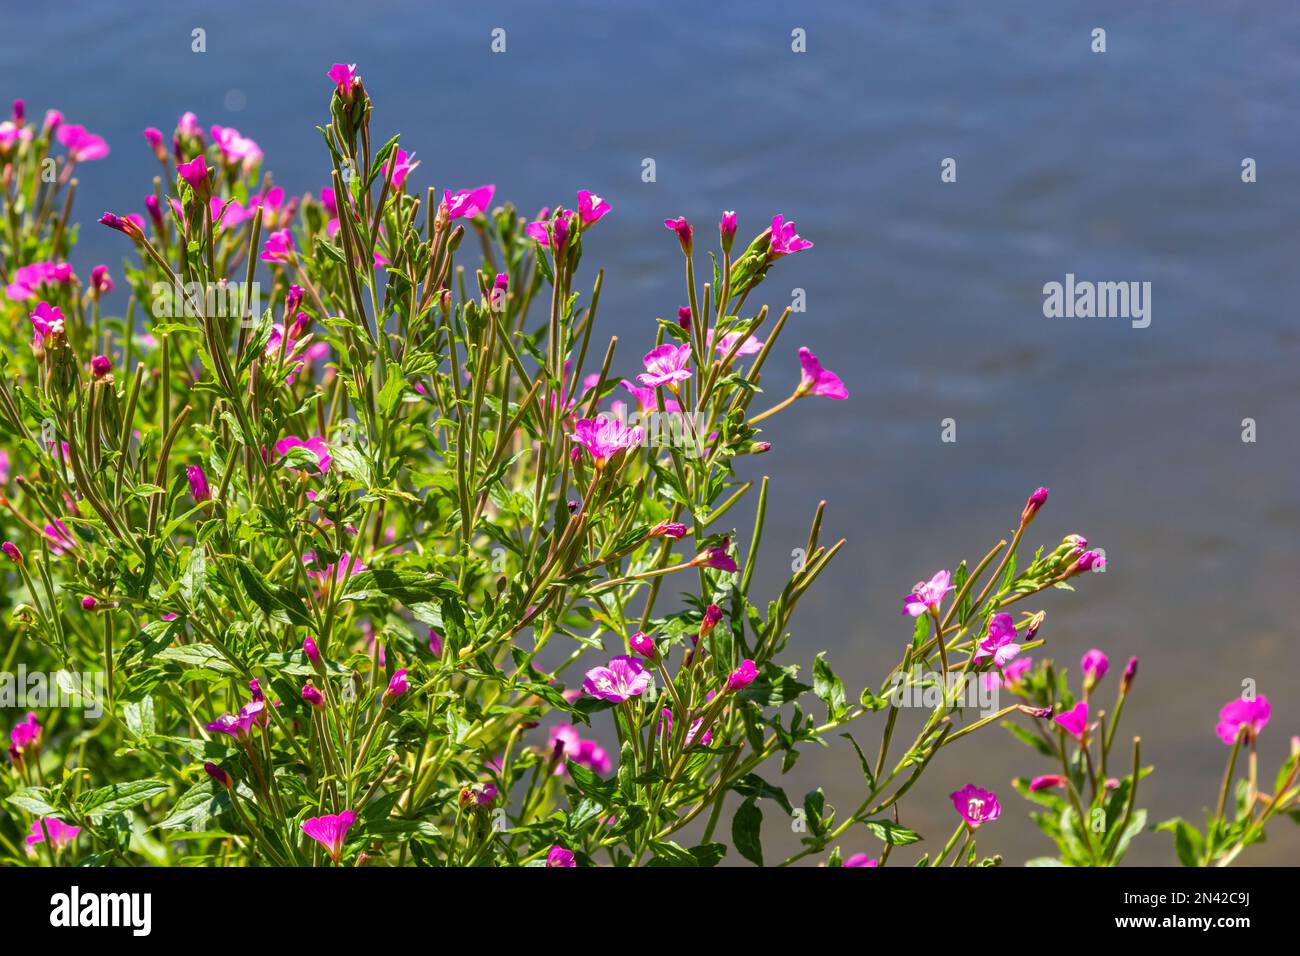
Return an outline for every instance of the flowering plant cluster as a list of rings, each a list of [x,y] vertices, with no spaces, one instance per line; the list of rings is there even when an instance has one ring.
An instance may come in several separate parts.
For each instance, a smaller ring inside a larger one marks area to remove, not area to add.
[[[325,173],[314,191],[296,196],[274,181],[251,137],[183,114],[171,132],[143,131],[159,170],[139,209],[103,213],[97,222],[123,236],[125,266],[74,266],[76,175],[110,145],[52,110],[37,123],[19,101],[0,127],[0,524],[7,584],[0,657],[44,674],[83,706],[7,710],[8,765],[0,774],[0,858],[9,863],[256,865],[715,865],[730,853],[764,864],[763,809],[789,817],[803,847],[785,860],[872,867],[922,837],[904,823],[901,801],[941,750],[999,720],[1061,766],[1022,788],[1053,811],[1045,827],[1067,863],[1115,863],[1146,818],[1133,805],[1142,767],[1110,784],[1107,756],[1135,664],[1126,669],[1112,721],[1096,724],[1088,698],[1107,670],[1104,655],[1090,651],[1078,701],[1051,667],[1028,670],[1045,612],[1019,612],[1019,603],[1105,565],[1078,535],[1018,568],[1020,542],[1049,493],[1033,492],[1014,531],[973,566],[937,572],[902,598],[912,629],[880,691],[850,695],[822,654],[807,681],[785,657],[799,602],[845,543],[823,541],[824,502],[815,509],[800,561],[778,594],[760,601],[752,585],[768,507],[767,479],[747,479],[748,459],[774,447],[759,425],[804,398],[848,399],[847,386],[808,349],[776,351],[792,314],[748,305],[772,268],[813,246],[779,213],[743,247],[736,215],[725,212],[701,282],[693,225],[682,215],[664,220],[684,255],[685,304],[649,329],[632,359],[594,333],[604,274],[583,275],[583,256],[612,205],[591,190],[529,216],[496,199],[494,188],[417,189],[423,163],[393,138],[372,139],[373,103],[354,65],[329,69]],[[1250,779],[1230,825],[1221,806],[1205,837],[1180,820],[1169,825],[1198,863],[1231,860],[1275,812],[1296,806],[1294,756],[1269,799],[1256,788],[1253,748],[1266,705],[1224,710],[1234,754],[1250,746]],[[814,789],[796,806],[777,781],[807,746],[845,737],[864,778],[861,804],[842,814]],[[996,793],[975,782],[952,794],[957,831],[925,864],[980,864],[974,836],[1002,812]],[[913,741],[898,748],[899,688],[937,689]],[[787,361],[801,373],[791,395],[752,412],[769,361]],[[963,680],[1014,692],[1015,702],[976,717],[964,701]],[[845,727],[860,720],[880,732],[869,753]],[[116,285],[130,293],[122,313],[108,307]],[[1102,836],[1090,837],[1091,811],[1103,814]]]

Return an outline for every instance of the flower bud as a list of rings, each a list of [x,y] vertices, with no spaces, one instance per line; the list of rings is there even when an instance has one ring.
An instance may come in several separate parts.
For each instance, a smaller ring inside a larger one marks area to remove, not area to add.
[[[1020,521],[1022,527],[1026,527],[1031,523],[1039,510],[1046,501],[1049,494],[1049,489],[1040,486],[1030,495],[1022,513]]]
[[[680,216],[673,219],[664,219],[664,226],[674,231],[676,234],[683,252],[688,257],[692,254],[693,242],[693,229],[684,217]]]
[[[736,215],[734,211],[724,211],[719,224],[721,244],[725,254],[729,254],[732,248],[737,229]]]
[[[0,545],[0,549],[14,564],[21,564],[24,558],[16,545],[9,541],[6,541]]]
[[[653,639],[643,632],[638,631],[629,638],[629,645],[638,653],[649,660],[656,660],[657,652]]]
[[[747,686],[757,678],[757,670],[754,661],[746,658],[738,668],[729,675],[727,683],[728,690],[737,691]]]
[[[309,681],[302,689],[302,698],[313,707],[321,708],[325,708],[325,701],[321,692]]]
[[[1122,674],[1121,679],[1120,691],[1121,695],[1127,695],[1138,670],[1138,659],[1134,655],[1127,663]]]
[[[394,701],[406,693],[409,687],[406,669],[400,669],[394,672],[384,696],[384,702],[390,702]]]
[[[1104,653],[1094,648],[1085,653],[1081,660],[1081,668],[1084,675],[1085,687],[1089,689],[1104,677],[1109,668],[1108,659]]]
[[[227,772],[209,760],[204,765],[204,769],[208,776],[221,786],[228,790],[232,788],[233,784],[233,780]]]
[[[650,537],[664,537],[676,540],[680,539],[686,535],[688,529],[686,525],[682,523],[665,521],[658,524],[652,528],[649,534]]]

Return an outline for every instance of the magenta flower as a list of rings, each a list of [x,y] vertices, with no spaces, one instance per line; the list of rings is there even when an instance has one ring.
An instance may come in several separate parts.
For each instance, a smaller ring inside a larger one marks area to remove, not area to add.
[[[216,764],[208,760],[204,765],[205,772],[211,779],[224,788],[229,789],[233,786],[233,781],[230,775]]]
[[[359,558],[345,551],[340,553],[338,562],[317,567],[318,561],[316,553],[312,550],[304,552],[302,558],[304,565],[308,566],[307,574],[321,586],[329,581],[342,582],[352,575],[367,570],[367,566]],[[382,650],[379,661],[383,663]]]
[[[637,380],[642,386],[653,388],[666,384],[675,389],[675,382],[691,378],[692,372],[686,367],[691,357],[691,348],[689,344],[676,345],[664,344],[652,350],[644,356],[645,373],[638,374]]]
[[[555,775],[560,776],[567,774],[567,762],[571,761],[587,767],[598,774],[604,775],[611,772],[613,765],[612,759],[607,751],[594,741],[583,739],[575,726],[568,724],[560,724],[550,728],[548,735],[548,743],[552,754],[556,756]]]
[[[323,695],[320,690],[309,681],[303,687],[301,693],[302,699],[312,706],[318,708],[325,708],[325,700]]]
[[[1053,774],[1034,777],[1029,784],[1029,791],[1036,792],[1049,789],[1056,789],[1064,787],[1066,783],[1066,778],[1061,775],[1057,775]]]
[[[688,530],[685,524],[678,522],[663,521],[652,528],[649,534],[650,537],[663,537],[678,540],[685,536]]]
[[[641,631],[636,631],[629,639],[629,643],[633,650],[650,660],[654,660],[657,653],[653,639],[648,635]]]
[[[165,161],[166,157],[166,148],[163,135],[161,131],[154,127],[148,127],[143,132],[144,137],[151,148],[160,161]]]
[[[995,671],[990,671],[981,675],[981,680],[984,687],[988,689],[997,689],[1004,686],[1013,687],[1020,682],[1026,672],[1032,668],[1032,659],[1028,657],[1018,657],[999,672]]]
[[[92,611],[97,607],[98,603],[94,597],[90,596],[87,596],[82,599],[81,604],[84,610],[88,611]]]
[[[136,214],[129,214],[124,217],[106,211],[97,222],[101,224],[120,232],[137,241],[143,238],[143,219]]]
[[[245,742],[249,738],[253,724],[260,724],[264,717],[264,712],[266,704],[264,699],[256,699],[245,705],[236,715],[225,714],[206,725],[206,729],[212,732],[223,733]]]
[[[726,356],[741,337],[741,333],[734,331],[726,333],[714,345],[714,335],[711,328],[707,334],[707,344],[713,347],[719,355]],[[751,335],[746,335],[743,342],[736,351],[735,356],[739,357],[757,353],[762,350],[764,343]]]
[[[395,190],[401,190],[410,172],[420,165],[419,161],[411,162],[414,158],[414,153],[409,154],[398,146],[386,165],[391,187]]]
[[[22,554],[16,545],[10,541],[6,541],[0,544],[0,549],[14,564],[18,564],[22,563]]]
[[[805,347],[800,347],[798,354],[802,369],[802,377],[796,393],[801,397],[805,395],[823,396],[837,400],[848,399],[848,392],[841,379],[834,373],[822,367],[816,355]]]
[[[1079,701],[1071,710],[1059,713],[1053,721],[1078,740],[1082,741],[1087,728],[1088,718],[1088,705],[1086,701]]]
[[[406,669],[398,669],[393,674],[387,689],[384,695],[384,700],[390,702],[399,698],[407,692],[409,685],[407,676],[408,672]]]
[[[1271,714],[1271,706],[1266,696],[1260,695],[1253,698],[1238,698],[1231,701],[1221,709],[1216,733],[1225,744],[1233,745],[1244,727],[1245,731],[1243,742],[1248,745],[1254,741],[1269,721]]]
[[[692,323],[692,313],[689,306],[683,306],[678,308],[677,316],[678,326],[684,330],[690,330]]]
[[[196,503],[211,500],[211,494],[205,471],[202,466],[192,465],[185,468],[191,494]]]
[[[570,433],[574,440],[586,448],[591,455],[597,468],[602,468],[609,459],[625,449],[641,445],[644,437],[644,431],[641,427],[630,428],[620,420],[612,416],[601,415],[594,419],[581,419],[576,423],[574,431]]]
[[[1087,550],[1080,555],[1077,562],[1077,568],[1078,572],[1084,572],[1092,570],[1100,570],[1106,567],[1106,560],[1104,556],[1098,552],[1093,550]]]
[[[950,797],[956,810],[970,828],[974,829],[984,823],[995,821],[999,817],[1001,808],[995,793],[968,783],[961,789],[952,793]]]
[[[222,160],[227,166],[242,165],[246,170],[251,169],[261,162],[263,154],[259,146],[251,139],[243,136],[234,128],[213,125],[210,129],[214,143],[218,146]]]
[[[441,657],[443,648],[443,644],[442,639],[433,628],[430,628],[428,633],[429,643],[429,651],[436,657]]]
[[[90,366],[92,375],[96,380],[100,380],[106,377],[111,371],[112,367],[111,361],[106,355],[97,355],[91,358]]]
[[[927,582],[918,582],[912,593],[905,598],[903,613],[917,618],[932,608],[937,611],[942,598],[955,588],[950,586],[951,574],[945,570],[940,570]]]
[[[737,691],[742,689],[754,681],[758,675],[757,669],[753,660],[746,659],[728,677],[727,686],[728,690]]]
[[[474,189],[463,190],[453,193],[445,190],[443,203],[446,208],[448,218],[452,220],[459,218],[471,219],[485,211],[494,194],[495,186],[488,184]]]
[[[333,862],[338,863],[343,847],[346,835],[356,819],[356,813],[350,810],[337,815],[326,815],[306,819],[301,825],[303,831],[306,835],[320,844],[327,850]]]
[[[734,211],[724,211],[719,222],[719,227],[720,239],[724,250],[729,251],[732,245],[737,229],[737,219]]]
[[[771,229],[770,246],[770,252],[775,258],[811,248],[813,243],[803,239],[796,234],[794,222],[785,223],[782,215],[773,216]]]
[[[39,749],[42,728],[34,712],[29,712],[23,721],[15,725],[10,733],[12,751],[22,755],[27,749]]]
[[[1021,521],[1022,526],[1027,526],[1034,518],[1049,496],[1049,489],[1040,486],[1030,495],[1022,512]]]
[[[663,708],[661,712],[661,718],[657,728],[657,733],[666,740],[672,736],[673,724],[672,712],[670,708]],[[700,732],[704,719],[700,717],[693,721],[688,728],[684,742],[686,747],[692,746]],[[701,745],[706,746],[713,740],[711,730],[706,730],[700,740]],[[712,701],[715,696],[714,691],[709,691],[706,696],[706,701]]]
[[[277,442],[274,449],[278,455],[285,456],[292,448],[301,447],[307,449],[316,457],[318,470],[322,474],[328,474],[332,458],[328,451],[328,447],[323,437],[314,436],[304,440],[290,434]]]
[[[94,267],[91,272],[90,287],[96,295],[102,295],[112,291],[114,284],[108,270],[108,266],[100,264]]]
[[[699,634],[701,636],[707,635],[720,621],[722,617],[722,611],[719,605],[715,604],[709,604],[705,609],[702,618]]]
[[[729,555],[725,547],[712,547],[702,552],[691,561],[691,565],[696,567],[703,566],[731,573],[738,571],[738,566],[734,559]]]
[[[52,340],[60,338],[65,334],[65,318],[60,308],[51,306],[42,300],[29,316],[34,332],[34,344],[43,347]]]
[[[318,646],[315,641],[311,636],[306,636],[303,641],[303,651],[310,662],[314,664],[320,664],[322,659],[321,654]]]
[[[206,195],[209,185],[209,171],[203,156],[199,155],[190,162],[178,164],[176,168],[179,176],[197,193],[201,195]]]
[[[1121,694],[1127,694],[1137,673],[1138,667],[1138,660],[1136,656],[1132,656],[1126,665],[1121,678]]]
[[[843,867],[870,868],[878,867],[879,863],[877,859],[871,858],[867,853],[858,853],[847,858],[842,864]]]
[[[18,301],[37,297],[43,287],[53,285],[68,285],[75,279],[71,265],[65,262],[38,261],[14,268],[10,282],[5,289],[8,299]]]
[[[1016,629],[1011,615],[1007,613],[994,614],[989,623],[987,636],[980,642],[974,656],[977,661],[992,657],[995,665],[1000,668],[1006,665],[1019,653],[1021,646],[1016,643]]]
[[[664,219],[664,227],[673,230],[676,234],[684,254],[688,256],[691,254],[693,242],[693,229],[684,217],[680,216],[673,219]]]
[[[579,190],[577,194],[578,202],[578,207],[577,211],[581,227],[585,228],[593,224],[609,212],[612,207],[600,196],[587,190]]]
[[[271,233],[264,245],[259,258],[263,261],[274,262],[288,262],[293,254],[294,246],[292,235],[289,229],[285,228]]]
[[[57,136],[60,143],[68,149],[70,159],[73,163],[102,159],[109,154],[108,145],[102,137],[90,133],[82,126],[75,124],[63,124],[58,127]]]
[[[1109,667],[1108,659],[1104,653],[1094,648],[1085,653],[1081,660],[1081,667],[1086,683],[1090,686],[1101,680],[1107,672]]]
[[[546,868],[576,868],[575,858],[573,852],[559,845],[553,845],[548,852],[546,860]]]
[[[345,64],[337,63],[332,66],[327,75],[335,82],[338,94],[345,100],[351,99],[353,89],[358,80],[356,64]]]
[[[549,215],[549,209],[544,208],[539,212],[537,220],[527,224],[525,228],[525,234],[539,243],[543,246],[550,246],[553,227],[557,246],[562,249],[565,245],[570,228],[578,214],[570,210],[557,210],[554,220]]]
[[[588,695],[604,700],[620,703],[645,692],[651,686],[653,679],[652,675],[637,658],[620,655],[612,659],[608,665],[593,668],[586,673],[583,688]]]
[[[48,833],[50,843],[56,851],[61,851],[76,840],[81,831],[80,827],[66,824],[55,817],[46,817],[33,821],[30,835],[26,837],[28,852],[34,855],[34,847],[46,841],[46,834]]]

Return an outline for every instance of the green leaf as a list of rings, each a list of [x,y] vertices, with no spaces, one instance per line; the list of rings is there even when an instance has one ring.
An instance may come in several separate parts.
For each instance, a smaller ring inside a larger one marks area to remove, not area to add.
[[[78,801],[78,807],[82,813],[98,819],[131,809],[170,789],[170,785],[163,781],[155,779],[147,779],[123,784],[114,784],[97,789],[82,796]]]
[[[429,601],[438,597],[454,596],[454,590],[446,579],[437,574],[415,571],[401,571],[371,568],[356,574],[349,581],[342,599],[349,601],[360,601],[382,596],[390,597],[408,606]]]
[[[874,835],[885,843],[897,846],[909,845],[921,841],[921,836],[914,831],[888,820],[867,820],[863,822]]]
[[[733,816],[732,825],[732,842],[738,852],[748,860],[758,866],[763,866],[762,848],[760,834],[762,819],[762,812],[755,800],[751,798],[742,803]]]
[[[1198,867],[1204,850],[1204,844],[1200,831],[1182,818],[1173,818],[1157,825],[1155,829],[1168,831],[1173,834],[1175,850],[1181,864],[1185,867]]]
[[[9,796],[5,801],[34,816],[58,816],[60,811],[48,802],[49,794],[45,788],[28,787],[20,790]]]
[[[239,562],[237,566],[239,576],[250,599],[269,616],[285,619],[295,625],[314,629],[314,625],[300,596],[286,589],[268,582],[256,569],[246,562]]]
[[[842,716],[846,709],[846,695],[844,685],[825,660],[823,651],[817,655],[814,662],[814,694],[827,705],[829,719],[834,720]]]

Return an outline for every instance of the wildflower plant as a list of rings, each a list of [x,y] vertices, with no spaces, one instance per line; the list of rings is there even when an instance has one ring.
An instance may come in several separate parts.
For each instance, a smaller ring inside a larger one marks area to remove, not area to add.
[[[1031,494],[1014,531],[973,565],[938,572],[902,597],[900,659],[874,691],[851,695],[822,654],[807,677],[786,660],[801,600],[845,544],[823,540],[824,502],[813,512],[802,560],[775,596],[755,595],[754,571],[769,508],[767,479],[745,479],[749,457],[769,451],[780,434],[758,426],[803,398],[849,399],[847,385],[806,347],[776,351],[792,315],[755,305],[769,271],[812,247],[781,214],[741,248],[735,213],[721,215],[715,251],[682,215],[664,220],[681,249],[686,305],[647,331],[632,353],[595,333],[604,274],[583,262],[612,204],[589,189],[531,216],[497,200],[494,187],[416,188],[428,165],[374,129],[375,107],[354,64],[331,68],[320,188],[296,197],[275,181],[253,139],[185,113],[169,135],[150,127],[144,144],[160,167],[139,210],[106,211],[97,222],[122,235],[126,263],[77,275],[72,212],[81,166],[108,154],[106,142],[52,110],[38,125],[18,106],[0,128],[0,276],[4,281],[0,394],[3,564],[16,604],[5,612],[0,655],[51,671],[105,675],[101,721],[62,707],[30,712],[9,726],[9,767],[0,777],[0,854],[6,862],[327,865],[715,865],[729,853],[764,864],[764,809],[802,822],[802,847],[786,860],[870,867],[922,837],[906,825],[902,801],[940,751],[997,721],[1060,762],[1065,801],[1049,804],[1065,863],[1115,863],[1143,820],[1132,808],[1140,767],[1106,788],[1110,741],[1127,685],[1109,727],[1088,722],[1089,683],[1077,703],[1058,673],[1023,669],[1045,616],[1021,603],[1105,564],[1077,535],[1019,565],[1021,544],[1048,491]],[[829,806],[820,788],[793,802],[778,782],[807,746],[840,738],[863,772],[862,797],[848,813]],[[953,793],[957,831],[924,865],[997,863],[974,848],[1004,809],[984,780]],[[769,361],[785,361],[801,375],[793,394],[754,411]],[[1014,703],[974,715],[961,692],[973,680],[1015,689]],[[934,691],[914,740],[895,740],[906,689]],[[1105,812],[1105,838],[1088,837],[1088,808]],[[1269,806],[1294,805],[1294,756],[1287,785]],[[104,299],[119,284],[130,296],[120,315]],[[1231,854],[1220,823],[1210,856]]]

